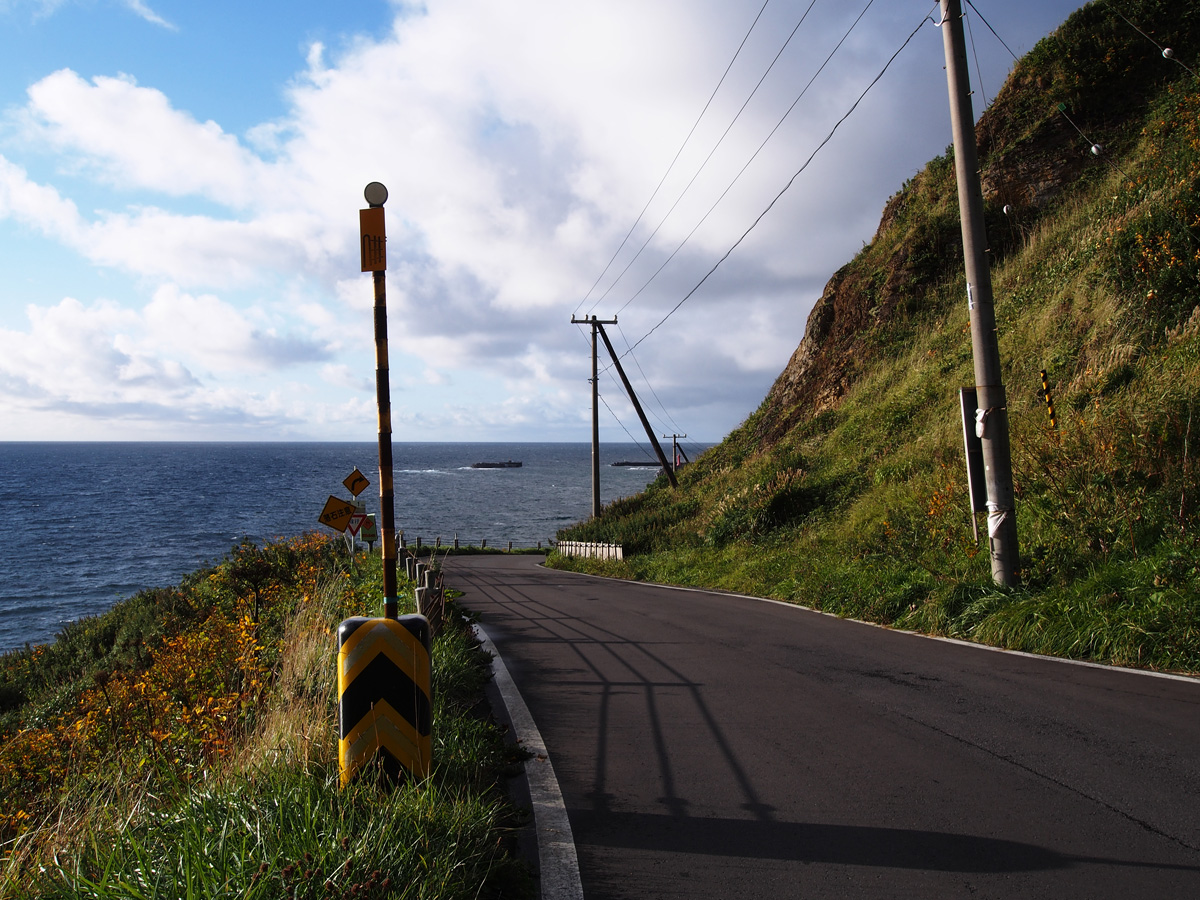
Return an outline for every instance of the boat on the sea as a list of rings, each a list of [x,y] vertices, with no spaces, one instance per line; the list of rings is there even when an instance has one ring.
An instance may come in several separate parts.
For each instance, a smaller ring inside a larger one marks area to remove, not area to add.
[[[472,464],[470,468],[483,469],[516,468],[522,468],[522,462],[509,460],[500,462],[477,462]]]
[[[657,462],[649,460],[641,461],[617,461],[610,463],[611,466],[620,467],[662,468]]]

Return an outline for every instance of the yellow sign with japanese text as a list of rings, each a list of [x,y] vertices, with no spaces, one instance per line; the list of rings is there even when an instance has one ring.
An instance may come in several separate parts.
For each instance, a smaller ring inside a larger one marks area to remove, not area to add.
[[[381,272],[386,270],[386,240],[384,211],[381,206],[360,210],[361,271]]]
[[[330,495],[319,518],[320,523],[340,532],[345,532],[351,518],[356,511],[354,503],[350,501],[346,501]]]

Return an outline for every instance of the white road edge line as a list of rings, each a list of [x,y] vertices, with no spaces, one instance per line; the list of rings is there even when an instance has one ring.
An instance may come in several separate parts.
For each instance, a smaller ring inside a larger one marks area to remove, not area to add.
[[[508,671],[499,652],[483,627],[476,622],[473,626],[484,649],[491,654],[494,682],[501,695],[516,737],[524,749],[534,755],[524,763],[530,794],[539,859],[540,893],[542,900],[584,900],[578,865],[578,857],[562,793],[543,740],[530,712]]]
[[[543,568],[559,573],[603,580],[658,587],[668,589],[760,601],[855,623],[878,629],[925,639],[949,643],[975,649],[1082,667],[1127,673],[1149,677],[1200,684],[1200,677],[1104,664],[1007,649],[986,644],[891,627],[877,623],[842,616],[795,603],[739,593],[676,585],[663,584],[582,573],[561,569]]]

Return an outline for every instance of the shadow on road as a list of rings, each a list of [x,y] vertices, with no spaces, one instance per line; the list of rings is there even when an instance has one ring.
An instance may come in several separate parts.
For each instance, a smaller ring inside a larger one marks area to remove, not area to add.
[[[1033,844],[949,833],[862,826],[775,822],[720,818],[698,818],[653,814],[617,813],[572,809],[568,812],[574,826],[587,832],[592,843],[612,847],[642,850],[844,865],[870,866],[966,873],[1008,873],[1064,869],[1083,864],[1200,872],[1200,867],[1067,855]]]

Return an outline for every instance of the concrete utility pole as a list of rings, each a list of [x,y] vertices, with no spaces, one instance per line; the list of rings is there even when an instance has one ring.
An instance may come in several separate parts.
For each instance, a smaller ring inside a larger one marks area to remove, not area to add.
[[[671,435],[662,435],[663,439],[670,438],[672,441],[672,466],[677,470],[679,466],[680,456],[678,442],[680,438],[686,438],[688,434],[673,434]]]
[[[987,493],[988,527],[992,573],[995,583],[1012,586],[1018,583],[1019,560],[1006,397],[1002,377],[985,232],[982,197],[962,19],[961,0],[940,0],[954,149],[977,397],[976,428],[981,439]]]
[[[597,347],[597,329],[602,324],[616,324],[618,319],[600,321],[594,315],[589,318],[577,319],[572,315],[571,324],[591,324],[591,377],[590,381],[592,388],[592,517],[599,517],[601,510],[599,475],[598,378]]]

